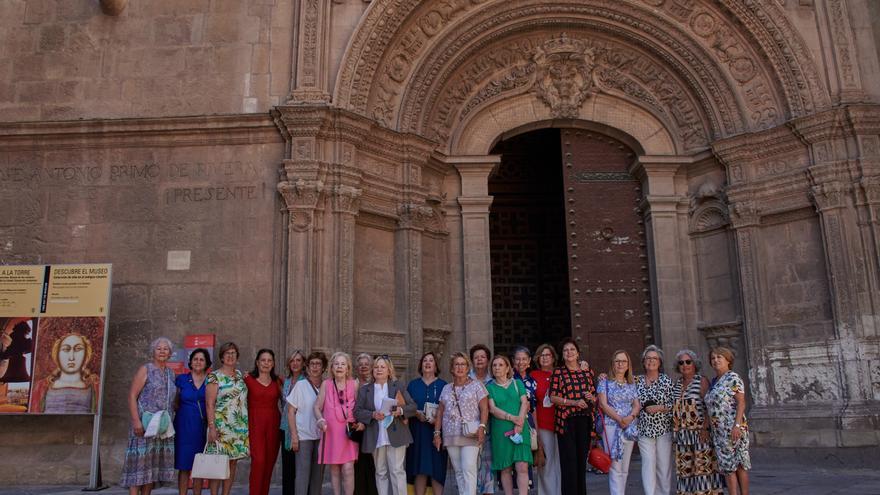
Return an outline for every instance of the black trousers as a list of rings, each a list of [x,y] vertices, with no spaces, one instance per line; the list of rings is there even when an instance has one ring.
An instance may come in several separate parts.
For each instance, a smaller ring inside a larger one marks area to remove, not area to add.
[[[360,451],[360,445],[358,445],[358,450],[359,456],[354,466],[355,476],[355,489],[354,491],[356,495],[378,495],[375,476],[376,475],[373,455],[368,453],[364,453]]]
[[[592,426],[592,415],[570,416],[565,420],[565,433],[557,434],[560,464],[561,484],[561,495],[586,495],[586,467],[591,440]]]
[[[285,449],[283,444],[284,432],[282,429],[281,434],[282,444],[281,449],[282,473],[282,495],[295,495],[295,476],[296,472],[295,467],[295,458],[296,454],[291,450]]]

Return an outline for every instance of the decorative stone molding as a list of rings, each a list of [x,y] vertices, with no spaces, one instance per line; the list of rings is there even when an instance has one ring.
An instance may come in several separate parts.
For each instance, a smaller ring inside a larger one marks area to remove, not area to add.
[[[438,362],[444,362],[447,355],[448,343],[451,333],[451,329],[447,327],[437,328],[431,328],[425,327],[423,330],[423,352],[435,352]]]
[[[452,66],[435,58],[446,49],[440,45],[459,46],[451,51],[462,54],[464,46],[482,51],[477,39],[534,28],[536,19],[564,18],[569,28],[573,23],[589,27],[594,32],[613,32],[613,38],[644,44],[643,49],[661,55],[670,65],[685,59],[678,77],[685,79],[701,101],[714,98],[714,103],[701,105],[710,116],[728,119],[723,128],[729,129],[739,109],[732,114],[723,111],[735,98],[730,98],[727,80],[733,81],[745,104],[744,117],[756,127],[766,127],[790,114],[799,115],[828,105],[829,99],[807,46],[787,20],[778,4],[756,0],[740,0],[677,2],[653,0],[643,9],[609,0],[588,3],[576,2],[558,4],[487,2],[426,4],[410,0],[377,0],[365,14],[344,56],[334,98],[341,105],[395,127],[397,119],[425,118],[425,112],[412,112],[408,105],[428,102],[429,109],[434,99],[426,94],[440,86],[424,80],[425,76],[446,78]],[[722,64],[694,59],[707,51]],[[734,126],[721,135],[743,132]],[[785,96],[782,105],[775,101],[777,93]],[[410,96],[404,96],[404,88],[409,88]]]
[[[716,324],[697,324],[698,331],[702,333],[710,349],[715,347],[722,346],[737,350],[742,348],[743,340],[743,321],[738,319],[734,321]]]
[[[732,213],[731,219],[733,227],[737,229],[758,224],[760,219],[759,211],[755,202],[750,200],[733,203],[729,206]]]
[[[331,196],[332,200],[332,212],[353,215],[358,213],[360,205],[360,198],[362,194],[362,190],[355,187],[343,185],[338,185],[333,188]]]
[[[327,40],[327,32],[329,28],[330,3],[322,0],[303,0],[297,3],[299,10],[298,40],[297,44],[293,90],[288,97],[288,103],[295,104],[326,104],[330,102],[330,95],[327,86],[327,61],[329,44]]]

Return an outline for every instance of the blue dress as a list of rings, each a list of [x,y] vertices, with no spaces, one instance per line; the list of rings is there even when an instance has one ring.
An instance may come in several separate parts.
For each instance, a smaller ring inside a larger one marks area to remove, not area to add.
[[[439,453],[433,446],[433,434],[434,428],[432,424],[420,421],[415,417],[409,419],[409,426],[413,438],[413,442],[406,451],[406,470],[408,482],[412,484],[416,475],[426,475],[432,480],[445,485],[448,456],[447,451],[443,448]],[[420,376],[412,380],[408,385],[407,390],[420,411],[424,411],[425,402],[439,403],[440,394],[447,382],[439,378],[435,379],[430,385],[426,385]]]
[[[175,469],[189,472],[192,468],[195,454],[203,451],[206,441],[207,422],[206,417],[205,394],[207,380],[204,380],[200,387],[196,388],[191,375],[187,373],[176,377],[175,384],[178,390],[179,403],[177,412],[174,419],[175,437]]]

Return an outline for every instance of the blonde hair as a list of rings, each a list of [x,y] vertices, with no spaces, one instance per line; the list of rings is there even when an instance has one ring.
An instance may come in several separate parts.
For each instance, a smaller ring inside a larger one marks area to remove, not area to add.
[[[450,357],[450,373],[454,368],[454,364],[457,359],[463,359],[467,365],[469,372],[472,366],[469,357],[465,353],[461,352],[453,352]]]
[[[345,359],[346,365],[346,374],[345,378],[349,379],[352,378],[352,374],[353,370],[352,365],[352,361],[350,355],[342,351],[338,351],[332,354],[330,360],[331,376],[332,378],[332,369],[335,362],[337,358],[341,357]]]
[[[372,369],[374,370],[379,361],[385,362],[388,369],[389,376],[388,381],[396,381],[397,379],[394,364],[388,356],[379,356],[373,360],[373,364]],[[373,375],[373,379],[375,380],[375,375]]]
[[[508,380],[513,377],[513,368],[510,361],[507,356],[501,355],[496,355],[492,360],[490,366],[493,367],[495,361],[501,360],[505,363],[508,368],[507,375]],[[493,374],[494,377],[494,371]]]
[[[57,369],[50,374],[50,381],[54,382],[61,375],[62,365],[60,361],[60,349],[63,341],[72,336],[80,339],[84,346],[84,356],[80,371],[80,375],[84,381],[91,377],[91,372],[88,366],[94,353],[91,343],[85,336],[77,333],[70,333],[57,339],[53,344],[51,351],[51,358]]]
[[[615,365],[614,361],[616,357],[621,354],[625,355],[627,359],[628,364],[624,376],[626,383],[630,384],[634,384],[634,377],[633,373],[632,360],[630,356],[626,350],[622,349],[619,349],[612,353],[611,363],[608,374],[612,380],[616,378]]]

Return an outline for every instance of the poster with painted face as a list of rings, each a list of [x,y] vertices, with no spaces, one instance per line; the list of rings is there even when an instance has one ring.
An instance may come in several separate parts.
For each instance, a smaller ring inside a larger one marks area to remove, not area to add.
[[[95,414],[97,407],[100,390],[101,359],[105,321],[105,317],[44,317],[39,320],[38,331],[40,337],[37,341],[35,352],[35,363],[33,377],[33,390],[31,394],[28,411],[32,413],[57,414]]]
[[[0,318],[0,413],[20,413],[26,411],[31,389],[31,374],[33,363],[34,342],[38,319],[30,317],[12,317],[10,318]]]

